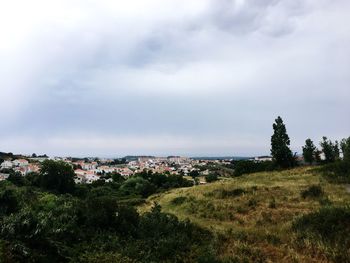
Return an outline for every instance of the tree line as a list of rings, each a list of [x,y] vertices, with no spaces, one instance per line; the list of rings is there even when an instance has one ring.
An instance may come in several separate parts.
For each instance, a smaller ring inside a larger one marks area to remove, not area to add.
[[[273,134],[271,137],[271,151],[272,161],[254,162],[256,161],[234,161],[235,176],[239,176],[243,174],[264,171],[268,171],[291,168],[300,165],[296,154],[293,154],[290,148],[290,139],[285,125],[281,117],[278,116],[272,126],[273,128]],[[323,165],[337,163],[332,166],[325,166],[323,170],[333,167],[333,170],[345,170],[341,173],[346,174],[350,163],[350,137],[342,139],[339,143],[338,141],[333,142],[324,136],[320,142],[320,149],[318,149],[310,138],[306,139],[305,144],[302,148],[302,155],[305,163],[312,165],[313,164],[319,164]]]

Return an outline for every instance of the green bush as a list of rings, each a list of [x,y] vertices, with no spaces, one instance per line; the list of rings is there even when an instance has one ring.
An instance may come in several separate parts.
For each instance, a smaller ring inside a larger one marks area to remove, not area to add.
[[[16,213],[11,214],[2,220],[0,226],[2,238],[10,242],[8,248],[16,258],[20,258],[19,262],[47,262],[50,257],[52,262],[64,262],[64,260],[69,254],[67,251],[71,243],[77,241],[80,234],[80,228],[78,224],[79,218],[77,204],[74,199],[49,194],[45,194],[32,205],[24,207]],[[67,249],[61,249],[65,246]]]
[[[205,179],[207,183],[213,182],[218,180],[218,178],[217,174],[213,173],[211,174],[209,174],[205,176]]]
[[[209,194],[211,194],[213,196],[224,199],[225,198],[232,198],[237,197],[242,195],[247,192],[243,189],[241,188],[238,188],[230,190],[220,189],[215,190]]]
[[[121,185],[120,190],[121,191],[123,195],[140,195],[144,197],[146,197],[156,192],[156,186],[145,179],[141,177],[137,176],[133,177],[132,177],[127,180]]]
[[[175,198],[171,200],[171,204],[174,205],[180,205],[184,203],[187,199],[187,197],[181,196],[177,197],[175,197]]]
[[[73,193],[75,186],[74,180],[75,174],[72,166],[67,163],[63,161],[45,160],[41,165],[39,180],[40,187],[47,190],[62,194],[67,193]]]
[[[185,262],[190,255],[190,262],[200,262],[204,251],[213,251],[213,238],[209,232],[187,221],[180,221],[176,216],[162,213],[159,206],[155,206],[151,212],[139,215],[135,208],[130,205],[134,202],[139,203],[140,199],[120,199],[121,192],[108,184],[94,187],[90,185],[85,187],[82,195],[59,194],[54,191],[46,193],[43,189],[30,186],[18,187],[7,181],[0,182],[0,262],[121,262]],[[137,183],[132,182],[129,189],[138,191]],[[215,253],[209,253],[210,259],[215,259]],[[175,203],[180,203],[185,200],[178,199]],[[143,183],[148,180],[140,178]]]
[[[83,208],[84,210],[84,223],[87,227],[95,229],[108,230],[112,230],[124,234],[128,234],[133,235],[136,230],[139,218],[139,217],[136,211],[133,207],[123,205],[119,205],[117,201],[114,197],[108,196],[100,196],[98,197],[88,198],[84,204]]]
[[[269,203],[268,207],[274,209],[276,208],[276,202],[275,198],[272,198],[269,202]]]
[[[323,196],[324,193],[322,187],[319,185],[311,185],[313,186],[309,186],[308,189],[302,191],[301,194],[302,198],[306,199],[307,198],[318,198],[322,196]]]
[[[20,187],[23,186],[27,185],[28,183],[27,179],[19,172],[16,172],[12,170],[11,171],[8,178],[6,179],[15,185]]]
[[[20,206],[19,204],[18,195],[16,189],[13,187],[10,186],[0,190],[0,217],[5,215],[9,215],[18,211]]]
[[[239,161],[234,161],[234,175],[236,176],[240,176],[244,174],[248,174],[257,172],[266,171],[271,171],[275,169],[277,169],[272,161],[268,161],[258,162],[246,160],[241,160]]]
[[[247,204],[248,206],[249,207],[254,208],[258,205],[258,201],[254,198],[250,198],[252,199],[249,199]]]
[[[162,213],[159,205],[155,205],[150,212],[146,213],[141,217],[140,221],[139,236],[141,239],[136,241],[133,246],[136,251],[143,251],[143,253],[137,253],[132,257],[142,262],[184,262],[191,254],[192,262],[197,262],[201,256],[201,251],[196,250],[199,246],[205,250],[209,250],[208,244],[211,242],[212,238],[210,232],[202,229],[193,224],[189,221],[179,221],[176,216],[170,214]]]
[[[350,161],[337,161],[335,162],[326,164],[318,168],[316,168],[316,170],[321,172],[329,181],[339,183],[350,183]]]
[[[174,174],[170,174],[154,173],[151,171],[144,171],[135,175],[133,178],[138,177],[140,177],[146,180],[159,189],[166,189],[182,187],[188,187],[193,186],[193,182],[184,178],[182,175]]]
[[[315,244],[322,242],[328,249],[327,253],[332,260],[336,262],[350,262],[350,206],[345,207],[325,206],[320,209],[316,212],[304,215],[293,222],[292,229],[297,232],[301,240],[308,240]]]
[[[136,261],[128,257],[126,257],[118,253],[112,252],[94,252],[92,253],[86,252],[80,256],[77,260],[78,263],[109,263],[114,262],[119,263],[117,262],[124,263],[136,263]]]

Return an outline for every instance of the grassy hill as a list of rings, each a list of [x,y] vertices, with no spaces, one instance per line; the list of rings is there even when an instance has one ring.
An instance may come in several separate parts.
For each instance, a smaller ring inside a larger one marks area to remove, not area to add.
[[[247,175],[237,178],[223,179],[214,183],[187,188],[176,189],[160,194],[149,197],[144,205],[138,208],[140,212],[148,211],[155,201],[162,206],[162,211],[174,214],[181,219],[188,219],[202,227],[211,231],[215,237],[215,249],[218,256],[225,262],[349,262],[350,209],[349,210],[350,196],[346,185],[330,183],[312,168],[305,167],[279,172],[266,172]]]

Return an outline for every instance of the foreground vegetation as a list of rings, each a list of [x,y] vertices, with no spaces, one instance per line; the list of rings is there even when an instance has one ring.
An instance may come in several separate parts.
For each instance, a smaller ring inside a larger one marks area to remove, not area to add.
[[[160,204],[164,212],[174,214],[183,220],[188,219],[203,228],[211,232],[216,241],[217,246],[216,256],[223,262],[346,262],[350,262],[350,194],[347,189],[347,185],[334,183],[318,168],[310,167],[305,167],[282,171],[257,173],[235,178],[225,179],[211,184],[172,190],[166,193],[159,194],[149,197],[145,205],[140,206],[139,212],[149,211],[151,205],[155,202]]]
[[[116,173],[112,175],[112,181],[99,180],[90,185],[74,185],[74,173],[71,166],[63,162],[45,161],[42,165],[40,173],[24,177],[16,173],[11,173],[8,180],[0,182],[0,262],[134,262],[203,262],[216,256],[211,252],[212,234],[208,231],[188,221],[179,221],[177,217],[170,214],[162,213],[160,207],[156,205],[147,213],[139,215],[134,207],[151,194],[173,188],[191,186],[191,182],[178,175],[153,174],[148,172],[138,174],[126,180]]]

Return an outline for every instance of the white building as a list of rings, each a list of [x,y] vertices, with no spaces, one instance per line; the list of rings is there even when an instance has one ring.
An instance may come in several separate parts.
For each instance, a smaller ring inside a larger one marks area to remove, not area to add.
[[[257,156],[259,157],[255,157],[254,159],[256,162],[271,161],[272,161],[272,157],[270,156]]]
[[[28,166],[29,162],[27,160],[23,159],[17,159],[12,162],[14,165],[14,166],[25,167],[23,166]]]
[[[95,175],[96,174],[87,174],[85,176],[86,180],[87,181],[85,182],[89,184],[100,179],[100,177]]]
[[[134,172],[128,168],[126,167],[124,168],[120,168],[116,170],[116,171],[122,175],[124,177],[128,177],[132,175],[133,175]]]
[[[91,163],[85,163],[81,164],[82,169],[85,170],[93,170],[97,168],[97,163],[95,162]]]
[[[74,180],[76,184],[82,183],[86,183],[86,179],[85,175],[80,174],[76,174],[76,178],[75,176]]]
[[[3,169],[7,168],[6,169],[12,168],[14,166],[12,162],[10,161],[3,161],[5,162],[1,163],[1,168]]]
[[[80,174],[76,174],[76,177],[74,179],[75,183],[79,184],[80,183],[84,183],[91,184],[91,183],[100,179],[100,177],[95,175],[96,174],[83,174],[85,175]]]
[[[112,167],[106,166],[101,166],[97,167],[95,171],[99,173],[104,173],[108,174],[106,173],[111,173],[115,171],[116,169]]]

